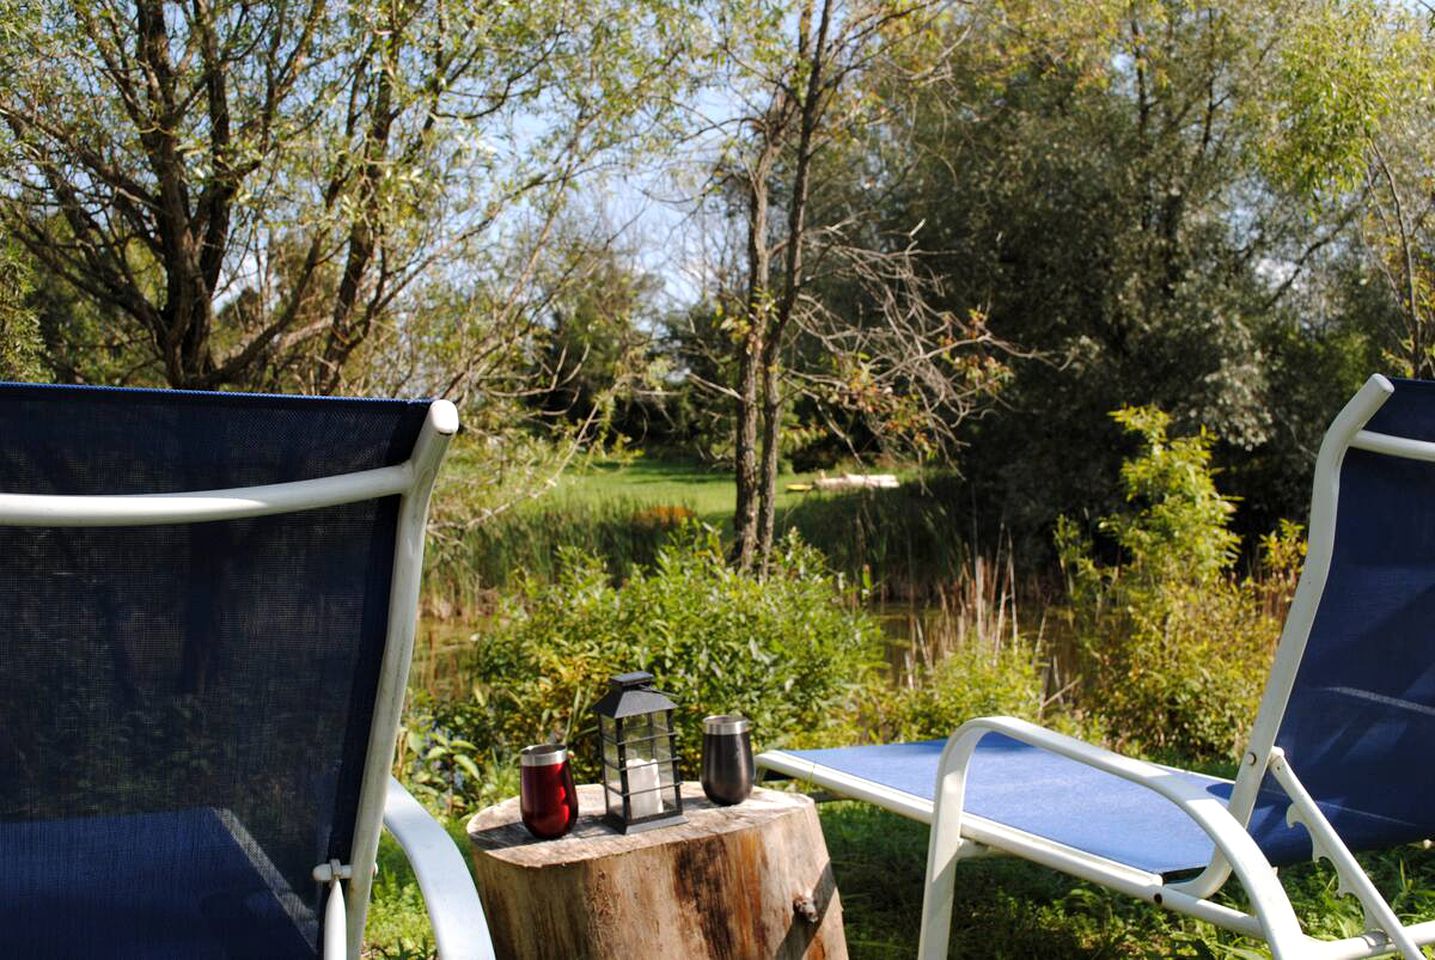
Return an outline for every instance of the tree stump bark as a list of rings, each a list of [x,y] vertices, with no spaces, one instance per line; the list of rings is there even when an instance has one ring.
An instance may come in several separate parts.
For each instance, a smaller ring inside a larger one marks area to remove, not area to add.
[[[580,817],[571,834],[554,841],[537,841],[522,826],[517,798],[479,812],[467,824],[478,889],[499,960],[609,960],[695,960],[846,959],[840,903],[814,805],[806,796],[758,788],[743,804],[723,808],[708,802],[697,783],[683,784],[684,824],[624,836],[602,823],[603,791],[597,784],[578,787]]]

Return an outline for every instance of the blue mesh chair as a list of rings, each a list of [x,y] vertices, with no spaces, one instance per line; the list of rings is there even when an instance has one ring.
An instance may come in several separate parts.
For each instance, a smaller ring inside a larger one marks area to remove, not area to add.
[[[398,837],[418,873],[445,960],[493,956],[479,904],[460,852],[446,833],[388,776],[413,642],[425,523],[431,485],[458,418],[451,404],[0,384],[0,958],[282,959],[358,957],[381,821]]]
[[[1134,760],[1012,718],[981,718],[962,725],[947,741],[761,754],[758,766],[812,782],[931,824],[920,956],[932,960],[947,956],[955,865],[960,859],[994,851],[1019,856],[1268,942],[1275,958],[1421,957],[1420,945],[1435,942],[1435,921],[1402,925],[1351,854],[1435,837],[1435,476],[1435,383],[1374,378],[1344,407],[1327,433],[1317,460],[1307,558],[1239,774],[1232,782]],[[1330,942],[1304,934],[1273,869],[1315,857],[1332,862],[1342,891],[1360,899],[1368,928],[1362,935]],[[1235,873],[1251,906],[1244,912],[1209,899]]]

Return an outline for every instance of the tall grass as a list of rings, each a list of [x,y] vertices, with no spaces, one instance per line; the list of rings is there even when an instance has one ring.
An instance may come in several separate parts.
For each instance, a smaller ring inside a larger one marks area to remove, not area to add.
[[[614,583],[627,576],[635,565],[651,566],[669,533],[694,515],[686,504],[655,505],[627,497],[599,500],[562,496],[527,504],[479,523],[437,524],[434,529],[425,571],[425,605],[430,613],[447,618],[480,615],[492,606],[495,594],[513,585],[521,573],[545,583],[554,581],[559,573],[559,547],[570,547],[600,557]]]
[[[812,494],[786,511],[781,520],[827,556],[832,568],[869,585],[878,599],[929,599],[940,595],[945,585],[957,580],[971,562],[960,510],[960,481],[954,477],[939,477],[922,484],[909,482],[895,489],[877,489],[841,494]]]
[[[669,531],[692,515],[720,527],[730,518],[733,487],[729,477],[678,465],[642,462],[611,469],[594,469],[566,478],[557,490],[497,514],[485,514],[486,499],[465,497],[464,483],[453,481],[450,495],[439,502],[431,533],[425,598],[428,611],[445,617],[478,615],[492,606],[493,595],[514,583],[520,573],[547,582],[557,574],[557,549],[570,546],[600,556],[615,580],[625,577],[635,564],[650,565]],[[866,584],[875,599],[938,601],[947,585],[957,580],[970,560],[959,511],[960,481],[941,476],[924,483],[910,482],[897,489],[799,495],[784,490],[778,498],[777,536],[792,528],[825,555],[831,568],[853,584]]]
[[[947,736],[962,723],[974,717],[997,714],[1014,715],[1073,733],[1097,735],[1084,721],[1074,683],[1065,682],[1061,659],[1045,634],[1047,603],[1031,580],[1023,587],[1009,544],[993,556],[972,555],[961,564],[954,579],[936,589],[933,599],[924,606],[910,605],[905,612],[905,623],[897,624],[902,638],[888,653],[901,652],[890,691],[875,698],[866,727],[882,740],[905,740]],[[1022,610],[1040,610],[1040,616],[1023,615]]]
[[[1001,550],[993,557],[970,554],[963,558],[953,578],[931,588],[926,602],[907,604],[902,607],[904,622],[899,625],[899,635],[905,638],[914,668],[932,668],[954,651],[974,646],[994,653],[1023,641],[1022,611],[1027,603],[1018,596],[1033,597],[1035,588],[1031,586],[1019,591],[1015,566],[1009,551]],[[1037,622],[1036,631],[1039,636],[1044,618]]]

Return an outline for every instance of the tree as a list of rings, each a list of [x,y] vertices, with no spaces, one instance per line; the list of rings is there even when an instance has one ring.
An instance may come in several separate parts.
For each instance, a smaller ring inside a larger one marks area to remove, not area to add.
[[[881,0],[802,0],[795,4],[732,4],[721,7],[719,52],[728,69],[722,76],[736,104],[723,126],[736,132],[726,140],[715,178],[722,199],[740,215],[742,237],[741,288],[726,297],[725,320],[735,363],[729,395],[735,404],[736,561],[743,568],[764,563],[773,543],[775,497],[784,415],[793,388],[820,390],[830,399],[920,412],[924,385],[949,396],[954,355],[992,343],[970,313],[931,309],[930,284],[911,230],[873,234],[864,230],[861,210],[814,205],[814,174],[822,154],[839,152],[863,131],[879,127],[884,110],[858,82],[881,64],[895,69],[901,52],[923,38],[940,12],[940,3],[892,3]],[[839,311],[816,295],[821,277],[861,288],[867,316]],[[796,341],[815,336],[841,359],[838,368],[827,363],[799,372],[791,369]],[[965,400],[989,392],[997,378],[979,375],[966,383]]]
[[[107,306],[149,363],[133,376],[178,387],[287,386],[328,393],[346,387],[350,366],[379,332],[399,341],[422,335],[400,330],[431,297],[425,285],[453,286],[454,271],[474,262],[516,211],[549,223],[578,173],[631,134],[624,124],[663,99],[648,94],[683,41],[680,16],[670,31],[649,28],[674,13],[659,4],[598,3],[578,10],[556,3],[480,6],[449,0],[257,4],[228,0],[182,4],[151,0],[91,0],[63,3],[0,2],[6,70],[0,81],[0,219],[49,278],[69,285],[85,300]]]
[[[1431,51],[1431,20],[1403,6],[1362,0],[1354,3],[1315,3],[1295,40],[1281,51],[1277,110],[1264,157],[1272,176],[1309,199],[1314,216],[1332,207],[1353,206],[1362,212],[1361,234],[1369,261],[1398,306],[1399,326],[1385,333],[1388,355],[1412,377],[1435,376],[1435,192],[1430,188],[1435,179],[1435,58]]]
[[[661,359],[654,351],[654,331],[657,321],[654,299],[659,287],[658,279],[636,265],[633,251],[616,248],[603,237],[586,235],[575,228],[564,231],[550,246],[538,286],[551,293],[545,297],[547,319],[537,340],[533,377],[538,390],[532,399],[545,416],[582,419],[597,409],[611,430],[638,440],[645,434],[646,387],[663,373]]]
[[[0,380],[28,380],[34,378],[40,370],[40,355],[41,341],[38,320],[26,303],[30,291],[31,281],[28,265],[22,256],[0,237]]]
[[[962,467],[976,489],[977,516],[1016,531],[1028,556],[1049,545],[1049,526],[1061,512],[1101,515],[1115,508],[1118,434],[1105,412],[1124,405],[1158,403],[1185,429],[1208,423],[1236,456],[1248,456],[1284,428],[1283,398],[1268,385],[1274,329],[1293,323],[1291,296],[1303,288],[1322,255],[1346,242],[1348,219],[1338,210],[1312,224],[1304,201],[1269,181],[1258,162],[1290,12],[1282,0],[1192,6],[1164,0],[1114,3],[1012,2],[970,7],[950,24],[962,42],[948,42],[946,65],[917,95],[904,125],[893,127],[894,148],[921,159],[892,193],[885,224],[924,222],[928,248],[937,251],[951,309],[981,306],[993,335],[1031,352],[1012,361],[1012,379],[993,415],[964,425]]]

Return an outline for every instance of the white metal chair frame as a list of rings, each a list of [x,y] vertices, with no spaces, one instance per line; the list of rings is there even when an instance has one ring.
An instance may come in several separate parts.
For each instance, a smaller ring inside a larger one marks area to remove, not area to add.
[[[0,495],[0,525],[41,527],[134,526],[231,520],[322,508],[397,495],[401,497],[389,602],[386,643],[369,738],[349,864],[319,864],[314,869],[315,880],[330,885],[325,918],[324,960],[358,960],[382,824],[395,836],[414,868],[432,920],[437,948],[443,960],[490,960],[494,956],[479,900],[462,856],[445,830],[389,775],[413,650],[426,521],[431,490],[447,446],[459,425],[456,409],[449,401],[433,401],[409,459],[396,465],[328,477],[268,485],[197,492],[112,496]],[[347,910],[339,881],[348,881],[350,906]]]
[[[1386,378],[1374,375],[1340,413],[1326,433],[1316,463],[1306,562],[1288,616],[1245,754],[1228,803],[1164,767],[1121,755],[1012,717],[988,717],[966,722],[949,738],[939,762],[934,803],[852,775],[825,769],[818,776],[811,762],[777,751],[759,755],[758,766],[823,785],[931,825],[919,953],[922,960],[940,960],[947,956],[957,861],[994,853],[1011,854],[1269,943],[1276,960],[1348,960],[1397,953],[1407,960],[1423,958],[1419,945],[1435,942],[1435,920],[1403,926],[1303,786],[1275,742],[1328,575],[1333,548],[1341,466],[1348,448],[1435,463],[1435,443],[1375,433],[1362,428],[1395,390]],[[1143,786],[1170,800],[1212,839],[1215,850],[1210,864],[1193,879],[1168,883],[1163,877],[963,812],[966,771],[980,739],[993,731]],[[1304,934],[1275,871],[1246,829],[1263,779],[1268,771],[1292,801],[1287,821],[1304,825],[1311,836],[1314,856],[1329,859],[1338,874],[1341,892],[1357,896],[1365,911],[1367,932],[1342,940],[1320,940]],[[1249,913],[1210,900],[1234,872],[1251,903]]]

